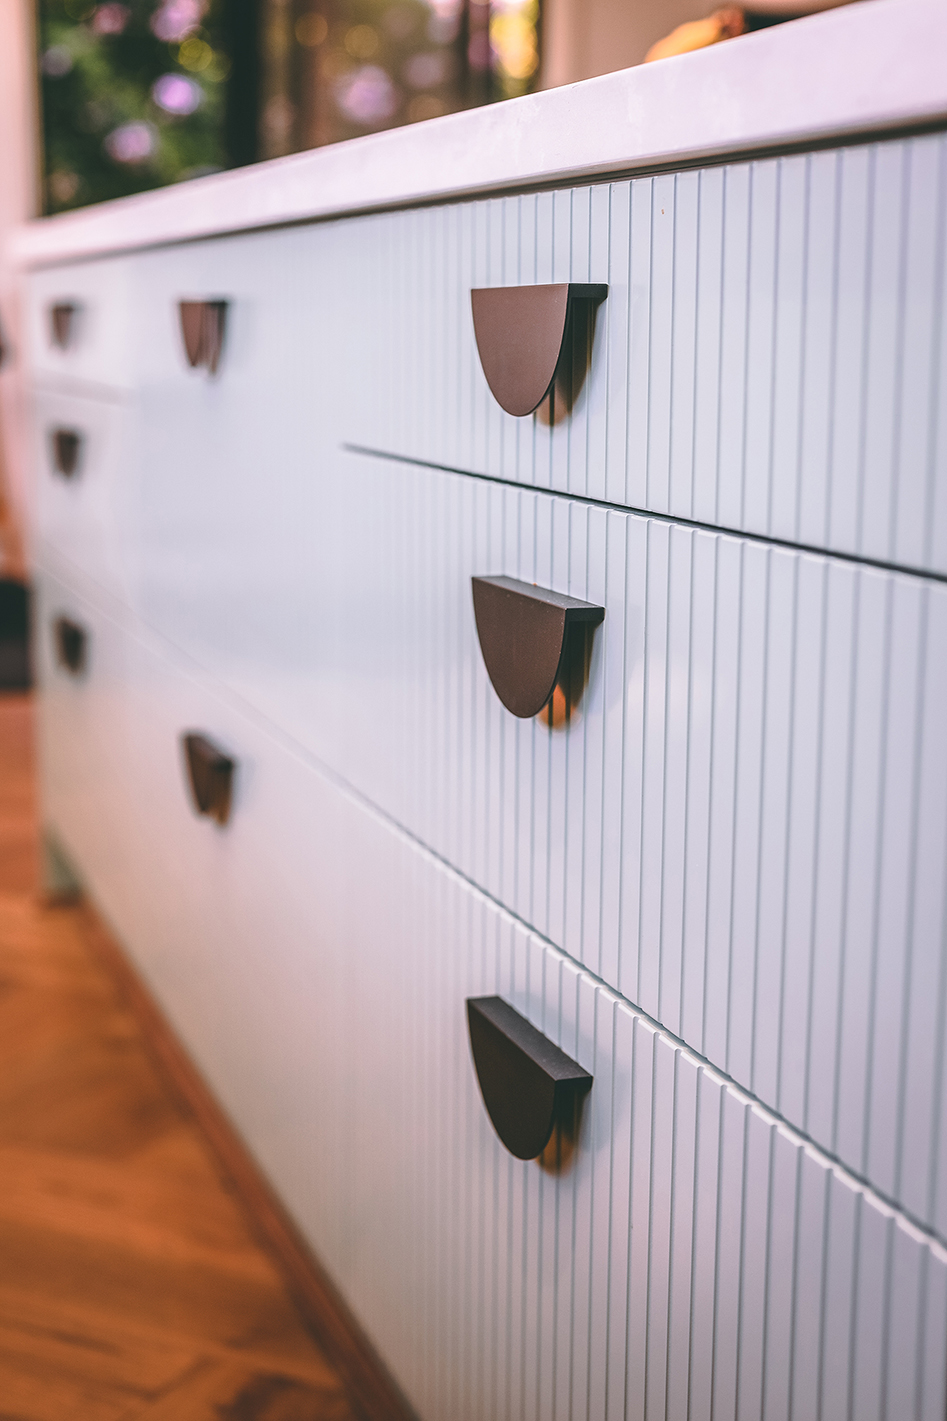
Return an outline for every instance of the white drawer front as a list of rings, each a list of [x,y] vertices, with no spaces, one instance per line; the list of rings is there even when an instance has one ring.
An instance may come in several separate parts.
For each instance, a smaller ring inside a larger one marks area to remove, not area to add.
[[[122,390],[135,386],[137,370],[137,303],[136,256],[122,255],[115,257],[41,269],[30,274],[26,289],[27,315],[26,328],[28,352],[32,373],[42,382],[75,389],[104,386]],[[62,346],[54,339],[51,312],[54,306],[64,304],[75,307],[66,344]]]
[[[264,461],[256,470],[263,489],[292,437],[292,448],[302,456],[327,436],[346,374],[358,378],[353,366],[362,342],[372,338],[365,324],[353,331],[352,294],[340,276],[340,266],[350,241],[348,224],[333,223],[258,232],[163,248],[134,256],[139,380],[157,419],[167,418],[166,443],[185,458],[224,459],[235,453],[239,457],[249,433],[257,438]],[[207,300],[226,302],[222,350],[216,371],[189,367],[182,334],[179,302]],[[271,457],[265,459],[264,435],[270,439]]]
[[[141,606],[145,617],[314,756],[463,873],[924,1222],[947,1237],[947,1166],[937,1083],[945,1072],[941,970],[947,836],[947,750],[941,728],[947,677],[947,591],[942,584],[416,467],[352,457],[325,467],[307,514],[274,499],[254,530],[281,554],[278,566],[256,567],[252,546],[215,545],[210,520],[199,574],[214,569],[212,590],[179,582],[159,547]],[[509,574],[605,606],[585,698],[568,730],[516,719],[502,707],[486,675],[473,621],[470,576]],[[281,540],[267,517],[295,524]]]
[[[263,489],[289,451],[305,458],[320,441],[338,442],[335,424],[347,370],[358,364],[349,293],[336,278],[339,252],[348,246],[347,230],[337,222],[314,227],[265,232],[168,247],[36,272],[28,280],[29,357],[34,379],[41,387],[92,394],[136,390],[151,414],[150,434],[156,467],[185,465],[200,478],[217,462],[227,471],[234,456],[240,472],[252,467]],[[183,339],[179,303],[196,299],[226,302],[222,351],[216,372],[190,368]],[[50,309],[61,301],[75,305],[70,342],[63,350],[52,339]],[[255,440],[256,465],[245,465],[247,436]]]
[[[389,826],[276,745],[212,693],[46,576],[40,605],[88,619],[93,637],[87,679],[64,684],[44,657],[43,744],[49,816],[213,1086],[328,1265],[421,1417],[615,1416],[923,1418],[940,1421],[944,1410],[947,1255],[642,1016]],[[498,1142],[482,1107],[465,1036],[464,997],[498,992],[595,1075],[573,1166],[558,1176],[513,1160]],[[193,816],[183,795],[175,738],[183,720],[220,735],[241,763],[232,823],[223,830]]]
[[[357,1079],[338,1133],[371,1110],[372,1130],[355,1141],[357,1248],[348,1290],[409,1396],[423,1417],[682,1417],[939,1417],[945,1399],[943,1330],[947,1320],[946,1256],[625,1004],[449,874],[404,845],[386,851],[377,831],[358,841],[372,867],[372,888],[344,910],[364,950],[349,954]],[[499,993],[595,1075],[574,1165],[559,1177],[509,1157],[486,1118],[472,1072],[461,1004],[465,994]]]
[[[126,593],[128,605],[161,631],[197,620],[206,636],[211,623],[222,651],[233,646],[247,624],[272,623],[271,599],[293,597],[285,570],[305,562],[318,512],[320,451],[337,446],[338,383],[341,377],[338,331],[345,320],[345,293],[334,278],[332,263],[314,261],[309,229],[292,229],[153,251],[136,258],[140,372],[135,434],[140,456],[140,484],[135,494],[139,525],[120,552],[134,552],[134,574]],[[178,309],[180,299],[219,299],[226,302],[222,352],[216,373],[188,366]],[[321,251],[341,234],[338,224],[324,228]]]
[[[30,279],[31,350],[38,375],[144,387],[160,434],[154,458],[230,477],[254,459],[261,501],[277,468],[310,469],[315,449],[343,442],[624,506],[909,568],[947,572],[947,437],[941,411],[947,401],[947,305],[943,298],[946,137],[936,134],[590,186],[369,216],[201,242],[39,272]],[[555,427],[505,415],[489,392],[477,356],[470,310],[471,287],[562,282],[607,282],[610,293],[598,312],[591,366],[571,416]],[[220,298],[229,301],[223,358],[217,376],[186,370],[177,312],[181,298]],[[56,299],[75,299],[82,305],[75,348],[60,352],[49,343],[47,307]]]
[[[35,536],[93,581],[117,597],[131,598],[139,581],[134,561],[139,544],[142,509],[138,443],[135,437],[135,408],[131,399],[94,400],[65,391],[40,388],[33,392],[33,450],[36,505]],[[79,438],[73,469],[60,469],[55,444],[59,432]]]
[[[947,310],[943,289],[947,235],[943,222],[947,140],[942,134],[568,189],[351,220],[347,269],[364,350],[349,385],[346,439],[360,445],[637,508],[911,567],[947,570]],[[591,369],[571,417],[555,427],[505,415],[490,394],[478,362],[470,311],[470,288],[569,281],[609,283],[609,297],[599,309]]]
[[[324,1095],[332,1064],[343,1059],[346,1021],[321,1008],[338,977],[337,943],[330,918],[323,923],[313,891],[312,836],[321,808],[310,792],[314,776],[208,686],[51,574],[40,571],[37,591],[38,707],[43,819],[160,1002],[207,1080],[287,1203],[303,1220],[318,1219],[324,1260],[339,1277],[350,1245],[344,1209],[349,1183],[345,1156],[324,1150],[337,1103]],[[191,806],[179,736],[194,729],[209,736],[237,761],[231,820],[222,828]],[[49,623],[62,613],[89,631],[86,672],[75,678],[55,664]]]

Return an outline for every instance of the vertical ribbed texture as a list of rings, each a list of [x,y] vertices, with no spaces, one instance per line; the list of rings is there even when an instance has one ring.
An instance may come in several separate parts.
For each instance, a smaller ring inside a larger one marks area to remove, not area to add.
[[[947,1253],[673,1039],[401,834],[291,756],[237,711],[46,572],[40,580],[40,626],[55,608],[83,619],[95,654],[85,683],[69,682],[51,667],[48,638],[40,640],[47,820],[61,835],[218,1095],[316,1246],[423,1419],[588,1418],[864,1418],[942,1420],[946,1398]],[[498,1142],[481,1103],[467,1043],[464,997],[498,992],[595,1075],[573,1164],[558,1176],[512,1159]],[[191,813],[176,759],[180,724],[201,723],[222,737],[242,765],[234,816],[225,840]],[[271,936],[278,903],[278,952]]]
[[[933,583],[402,464],[339,454],[321,460],[318,516],[287,542],[278,577],[295,596],[285,624],[201,594],[154,598],[159,628],[416,837],[925,1223],[947,1236],[947,1158],[943,1117],[947,759],[940,718],[947,691],[947,589]],[[582,703],[567,731],[511,717],[493,692],[478,647],[469,589],[472,573],[514,575],[606,606]]]
[[[75,489],[46,484],[41,505],[40,636],[48,813],[222,1099],[312,1237],[423,1417],[520,1418],[944,1418],[947,1256],[911,1219],[947,1240],[947,951],[947,736],[947,589],[936,583],[553,497],[569,493],[909,566],[947,572],[945,291],[947,140],[938,135],[608,184],[360,218],[143,254],[31,277],[34,360],[48,416],[88,423],[91,465]],[[607,279],[590,375],[570,418],[557,427],[506,418],[486,391],[472,337],[468,292],[473,285]],[[506,1156],[484,1116],[467,1054],[463,997],[497,990],[596,1075],[575,1165],[558,1178]],[[584,701],[566,733],[511,718],[498,703],[479,658],[470,600],[471,573],[506,573],[606,605]],[[225,838],[192,819],[182,790],[175,737],[188,724],[218,732],[242,763],[237,812]],[[183,370],[173,303],[205,291],[232,300],[221,378],[211,383]],[[155,629],[383,811],[385,823],[327,784],[204,685],[153,651]],[[63,609],[92,627],[90,674],[75,684],[52,672],[43,628]],[[85,355],[70,365],[45,347],[44,302],[66,294],[88,304]],[[516,488],[336,451],[343,439],[532,486]],[[142,463],[106,459],[130,380]],[[136,351],[113,298],[138,317]]]
[[[367,407],[356,402],[340,425],[351,442],[476,472],[907,566],[947,571],[945,403],[947,139],[934,135],[607,184],[350,220],[348,262],[364,294],[378,364],[388,372]],[[609,297],[598,313],[592,368],[571,417],[555,428],[506,416],[489,394],[477,359],[469,307],[470,287],[568,281],[608,281]]]
[[[349,961],[361,1008],[350,1017],[348,1054],[366,1058],[358,1073],[365,1095],[340,1130],[369,1117],[384,1123],[380,1133],[356,1126],[356,1176],[366,1181],[356,1267],[344,1275],[345,1288],[422,1417],[503,1418],[707,1417],[939,1419],[945,1403],[943,1335],[947,1255],[614,995],[391,831],[346,806],[343,814],[345,849],[374,864],[386,904],[375,951],[372,896],[344,909],[364,950]],[[596,1076],[573,1165],[558,1177],[512,1159],[498,1142],[482,1106],[468,1052],[463,997],[493,991],[505,997]]]
[[[939,723],[947,689],[947,590],[933,583],[424,469],[350,456],[341,459],[308,548],[310,600],[328,636],[324,661],[296,686],[249,672],[232,680],[239,690],[385,812],[492,895],[932,1228],[947,1231],[947,1173],[940,1159],[945,983],[943,956],[947,845],[947,753]],[[511,717],[493,692],[477,644],[470,591],[471,573],[504,573],[605,605],[584,699],[567,731]]]
[[[943,1128],[947,756],[939,726],[947,673],[947,594],[940,585],[404,464],[330,452],[317,425],[311,455],[264,420],[232,460],[206,451],[251,393],[254,308],[235,314],[220,382],[191,381],[174,346],[140,398],[156,433],[121,494],[128,539],[113,506],[101,519],[142,616],[442,857],[941,1235],[947,1237],[947,1149]],[[501,706],[482,667],[470,605],[470,574],[502,572],[603,604],[608,616],[596,634],[588,690],[567,733],[515,720]],[[550,223],[549,263],[560,261],[579,206],[588,219],[584,250],[609,211],[599,189],[529,198]],[[47,489],[87,511],[66,556],[107,582],[110,569],[79,531],[95,528],[95,496],[118,481],[98,455],[75,488]],[[646,190],[648,231],[666,217],[681,175],[654,188],[633,185],[631,221]],[[403,264],[434,223],[458,224],[465,208],[397,215],[419,225],[406,250],[378,243]],[[478,262],[513,260],[490,244],[508,200],[479,206]],[[286,454],[278,469],[285,498],[256,498],[263,445]],[[672,283],[653,253],[647,264],[652,326]],[[166,284],[186,282],[188,256],[149,255]],[[727,210],[739,228],[762,181],[755,169]],[[445,367],[412,332],[413,359]],[[174,307],[155,295],[149,319],[170,321]],[[43,533],[68,544],[48,502]],[[192,433],[186,457],[174,458],[173,430]],[[275,234],[298,259],[306,233]],[[434,229],[429,267],[436,271],[445,234]],[[346,223],[325,228],[341,259]],[[790,206],[812,212],[811,190],[798,189]],[[752,293],[759,260],[744,260]],[[667,401],[683,398],[669,373]],[[237,242],[226,248],[236,280]],[[280,355],[271,330],[262,348]],[[725,197],[732,171],[717,172]],[[757,330],[745,311],[737,326]]]

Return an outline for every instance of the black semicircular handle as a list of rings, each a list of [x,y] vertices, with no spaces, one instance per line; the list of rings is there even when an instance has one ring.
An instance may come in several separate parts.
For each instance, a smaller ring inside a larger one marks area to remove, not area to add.
[[[556,685],[570,627],[583,623],[594,628],[605,618],[605,608],[504,576],[473,576],[472,585],[476,624],[483,658],[494,689],[506,708],[520,718],[535,716],[547,705]]]
[[[64,427],[56,427],[51,433],[54,469],[65,478],[72,478],[77,472],[79,468],[83,437],[80,431]]]
[[[82,625],[65,616],[59,616],[54,620],[52,629],[58,664],[73,675],[79,675],[85,670],[88,659],[88,633]]]
[[[564,348],[570,315],[577,302],[601,303],[608,295],[607,284],[562,283],[556,284],[471,289],[471,302],[475,337],[483,371],[491,392],[504,410],[515,417],[533,414],[549,392]]]
[[[223,348],[228,302],[222,298],[196,300],[188,299],[179,301],[178,308],[183,344],[188,363],[191,368],[206,368],[210,374],[216,373]]]
[[[200,815],[212,818],[220,825],[226,825],[230,816],[236,762],[203,732],[189,731],[181,736],[192,799],[195,808]]]
[[[466,999],[471,1051],[484,1104],[501,1141],[516,1158],[534,1160],[546,1147],[558,1122],[565,1124],[572,1118],[576,1100],[591,1089],[593,1077],[499,996]]]
[[[65,351],[71,346],[75,337],[79,304],[74,301],[57,301],[49,306],[50,335],[53,345]]]

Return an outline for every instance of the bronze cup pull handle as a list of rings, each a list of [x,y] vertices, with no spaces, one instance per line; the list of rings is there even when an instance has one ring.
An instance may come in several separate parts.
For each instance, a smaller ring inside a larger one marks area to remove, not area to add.
[[[83,441],[82,434],[77,430],[64,427],[57,427],[52,432],[51,437],[54,467],[56,472],[65,478],[70,479],[75,476],[79,468]]]
[[[504,706],[516,716],[524,718],[537,715],[546,707],[567,667],[570,633],[575,629],[590,631],[604,619],[605,608],[504,576],[474,576],[472,582],[475,618],[482,655],[492,684]]]
[[[466,1004],[471,1051],[480,1089],[487,1112],[503,1144],[517,1159],[532,1160],[543,1154],[557,1126],[570,1126],[576,1106],[593,1085],[593,1076],[563,1052],[510,1005],[497,996],[467,999]]]
[[[59,616],[54,621],[52,626],[57,663],[71,674],[77,676],[83,673],[86,668],[88,660],[88,633],[84,627],[66,616]]]
[[[592,310],[607,297],[608,287],[604,284],[562,283],[558,284],[471,289],[471,303],[476,344],[487,384],[500,406],[510,415],[525,416],[533,413],[550,393],[562,360],[570,353],[568,335],[579,303],[587,303]]]
[[[50,338],[53,346],[66,351],[75,341],[79,304],[73,301],[60,301],[52,304],[48,309],[50,325]]]
[[[228,302],[222,299],[203,300],[181,300],[178,304],[181,332],[187,361],[191,368],[205,368],[211,375],[217,372],[223,348]]]
[[[198,814],[212,818],[220,825],[225,825],[230,817],[236,762],[208,737],[200,732],[192,731],[182,734],[181,740],[192,801]]]

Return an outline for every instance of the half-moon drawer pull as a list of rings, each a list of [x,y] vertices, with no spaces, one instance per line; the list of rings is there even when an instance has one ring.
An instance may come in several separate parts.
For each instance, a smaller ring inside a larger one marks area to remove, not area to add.
[[[557,684],[566,649],[568,630],[578,624],[593,628],[605,618],[605,608],[504,576],[472,578],[475,619],[483,658],[492,683],[501,701],[514,715],[525,718],[539,714],[548,703]]]
[[[51,341],[57,347],[64,350],[72,345],[75,335],[76,319],[79,308],[76,302],[58,302],[50,305],[49,312]]]
[[[179,302],[179,314],[183,341],[187,359],[191,368],[205,367],[211,374],[216,373],[222,352],[228,303],[221,299],[207,300],[183,300]]]
[[[56,472],[66,478],[72,478],[78,471],[83,440],[80,432],[70,428],[59,427],[52,431],[53,462]]]
[[[78,675],[85,670],[88,654],[88,633],[81,625],[64,616],[60,616],[53,622],[53,633],[58,664],[74,675]]]
[[[574,1061],[500,997],[469,998],[466,1003],[472,1055],[484,1104],[502,1143],[519,1159],[532,1160],[543,1152],[557,1124],[569,1126],[578,1099],[591,1089],[594,1077]]]
[[[483,371],[490,389],[500,406],[511,415],[526,416],[536,410],[550,391],[565,347],[570,317],[577,302],[601,303],[609,292],[606,284],[560,284],[471,289],[471,300],[475,337]]]
[[[222,825],[226,824],[230,815],[234,774],[236,766],[235,761],[204,735],[198,732],[187,732],[181,736],[193,802],[198,813],[212,818]]]

